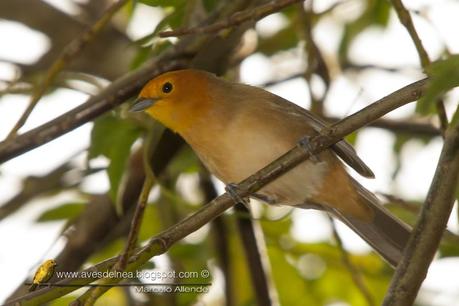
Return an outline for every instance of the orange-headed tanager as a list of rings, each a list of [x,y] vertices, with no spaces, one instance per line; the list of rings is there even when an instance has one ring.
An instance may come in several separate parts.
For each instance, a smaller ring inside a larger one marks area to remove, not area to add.
[[[260,88],[226,81],[204,71],[189,69],[165,73],[149,81],[141,91],[138,99],[131,109],[133,111],[145,111],[154,118],[181,135],[193,149],[205,165],[214,175],[227,184],[241,181],[285,153],[299,142],[317,134],[325,125],[324,121],[302,108],[278,96]],[[378,201],[374,195],[354,180],[346,171],[338,156],[361,174],[368,177],[373,177],[373,173],[359,158],[351,146],[344,141],[340,141],[331,148],[320,153],[314,158],[305,161],[265,186],[253,196],[271,204],[280,204],[306,208],[318,208],[326,211],[342,220],[365,240],[393,266],[397,265],[410,234],[409,227],[391,215]]]

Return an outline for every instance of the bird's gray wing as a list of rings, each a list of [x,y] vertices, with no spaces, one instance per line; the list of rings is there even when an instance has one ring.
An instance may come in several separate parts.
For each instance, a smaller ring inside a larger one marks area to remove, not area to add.
[[[349,143],[342,139],[331,147],[340,158],[357,172],[361,175],[368,178],[374,178],[375,176],[371,169],[359,158],[354,149]],[[329,125],[326,121],[315,115],[303,108],[286,100],[282,99],[286,103],[278,104],[278,107],[281,107],[290,112],[294,114],[299,115],[303,117],[308,121],[315,131],[319,132],[325,127]]]

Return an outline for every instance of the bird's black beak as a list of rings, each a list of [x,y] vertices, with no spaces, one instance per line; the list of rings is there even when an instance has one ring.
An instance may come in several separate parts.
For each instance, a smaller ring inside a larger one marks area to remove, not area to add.
[[[147,98],[139,97],[134,103],[129,110],[131,112],[137,112],[142,111],[150,107],[155,103],[156,103],[157,99]]]

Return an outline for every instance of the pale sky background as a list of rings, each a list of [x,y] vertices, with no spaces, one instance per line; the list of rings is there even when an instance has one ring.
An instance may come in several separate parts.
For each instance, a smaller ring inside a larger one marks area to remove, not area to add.
[[[401,87],[421,78],[417,54],[405,30],[394,15],[387,29],[371,29],[358,36],[349,54],[356,63],[365,64],[371,63],[391,67],[416,67],[401,74],[396,74],[374,70],[358,74],[346,74],[334,79],[326,102],[328,115],[346,116]],[[63,222],[37,223],[33,222],[41,212],[63,202],[75,200],[75,194],[67,193],[55,197],[35,200],[17,213],[0,222],[0,244],[3,250],[0,255],[0,302],[34,269],[36,264],[45,258],[52,258],[59,250],[64,241],[56,241],[63,226]],[[439,137],[425,146],[419,141],[411,140],[404,148],[402,154],[402,168],[395,182],[391,177],[395,158],[391,148],[395,140],[392,134],[384,130],[371,128],[360,132],[356,148],[363,160],[372,168],[376,175],[375,180],[359,179],[370,190],[397,194],[407,199],[421,200],[425,197],[436,166],[442,143]],[[88,147],[91,124],[89,123],[45,145],[1,165],[0,170],[0,203],[4,203],[20,189],[21,177],[44,174],[76,153]],[[414,16],[414,22],[431,58],[437,59],[445,44],[452,53],[459,53],[458,20],[459,2],[452,0],[410,0],[405,2],[408,7],[426,13],[425,17]],[[47,37],[22,25],[0,19],[0,58],[25,63],[33,63],[50,46]],[[268,58],[260,54],[255,54],[243,61],[241,69],[242,82],[257,85],[287,76],[304,68],[303,54],[300,48],[292,52],[287,52]],[[448,258],[434,262],[424,283],[425,292],[420,296],[429,300],[430,306],[459,305],[459,258]],[[42,99],[21,131],[25,131],[44,123],[84,102],[88,96],[74,90],[58,90]],[[315,39],[325,54],[331,55],[336,54],[343,22],[355,18],[355,12],[362,8],[359,0],[349,0],[334,11],[333,18],[326,18],[318,24],[314,31]],[[327,221],[320,212],[295,210],[293,214],[294,223],[293,234],[301,241],[318,241],[330,238],[330,229]],[[4,138],[26,106],[28,97],[19,95],[0,96],[0,139]],[[156,24],[151,21],[161,19],[161,10],[139,5],[128,31],[131,37],[138,38],[151,32]],[[303,79],[296,79],[267,88],[271,91],[304,107],[309,107],[308,89]],[[285,25],[285,21],[279,13],[263,19],[255,30],[264,35],[270,35]],[[348,249],[355,252],[368,252],[369,248],[352,232],[341,224],[339,230]],[[104,172],[90,177],[83,184],[86,191],[103,192],[108,189],[108,181]],[[0,79],[11,79],[15,76],[13,67],[0,61]],[[395,111],[387,117],[400,119],[413,112],[415,105],[411,104]],[[75,6],[68,0],[47,0],[61,9],[75,13]],[[450,117],[459,99],[459,90],[455,90],[449,96],[448,112]],[[316,10],[322,11],[336,1],[315,1]],[[450,230],[458,232],[456,207],[449,225]],[[81,155],[80,162],[85,160]]]

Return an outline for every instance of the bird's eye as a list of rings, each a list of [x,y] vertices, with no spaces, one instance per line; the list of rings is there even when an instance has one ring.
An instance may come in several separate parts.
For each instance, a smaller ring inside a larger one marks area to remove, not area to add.
[[[172,91],[173,87],[171,83],[170,82],[166,82],[162,87],[162,91],[165,93],[170,93]]]

